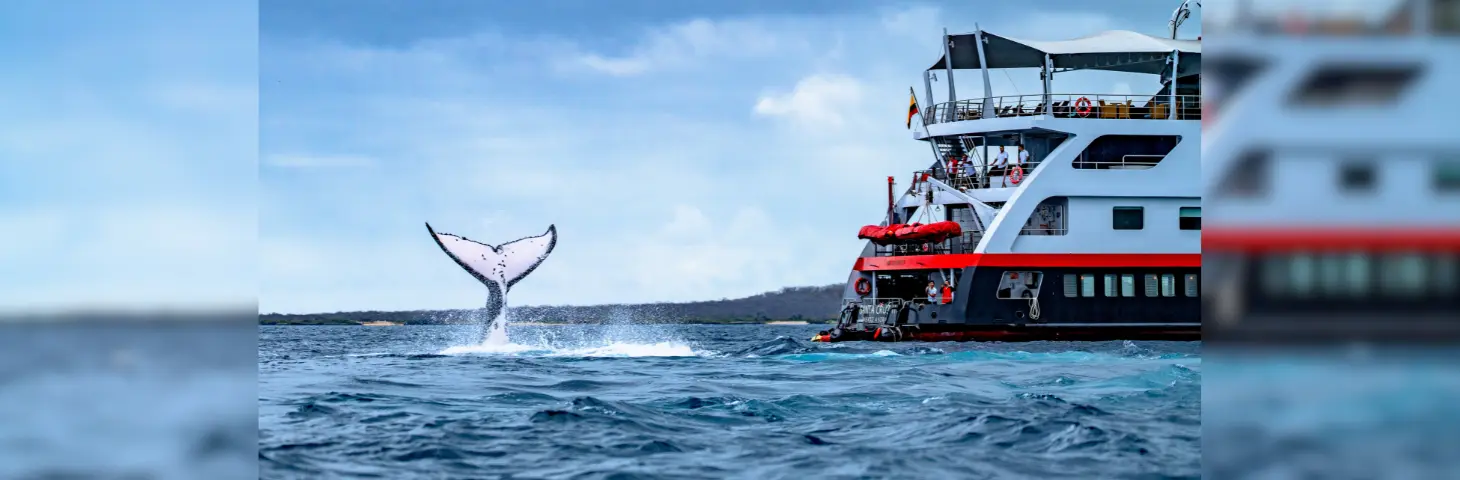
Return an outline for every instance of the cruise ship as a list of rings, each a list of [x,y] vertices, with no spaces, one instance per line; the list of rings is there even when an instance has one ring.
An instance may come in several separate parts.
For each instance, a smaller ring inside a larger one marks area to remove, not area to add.
[[[1460,339],[1460,138],[1451,119],[1460,108],[1460,97],[1447,92],[1460,83],[1460,0],[1374,0],[1361,15],[1313,5],[1298,14],[1258,10],[1257,2],[1239,2],[1230,22],[1207,22],[1219,33],[1207,40],[1218,48],[1206,65],[1207,82],[1222,97],[1212,99],[1202,142],[1203,192],[1212,219],[1203,243],[1209,289],[1203,305],[1207,337],[1215,341],[1302,341],[1380,339]]]
[[[922,105],[913,93],[908,119],[915,140],[927,143],[933,159],[928,168],[888,179],[888,207],[879,223],[863,227],[857,234],[867,242],[849,274],[838,325],[815,336],[812,341],[993,341],[1142,339],[1197,340],[1201,339],[1201,39],[1176,39],[1180,23],[1190,12],[1185,2],[1173,17],[1169,39],[1130,31],[1108,31],[1073,40],[1028,40],[986,31],[944,35],[941,56],[924,73],[925,99],[933,99],[932,75],[941,75],[949,90],[943,102]],[[1061,90],[1061,80],[1090,71],[1111,71],[1150,76],[1160,90],[1136,95]],[[995,97],[988,79],[992,71],[1040,72],[1041,93]],[[983,96],[958,98],[953,76],[982,75]],[[1001,165],[1000,147],[1009,159]]]

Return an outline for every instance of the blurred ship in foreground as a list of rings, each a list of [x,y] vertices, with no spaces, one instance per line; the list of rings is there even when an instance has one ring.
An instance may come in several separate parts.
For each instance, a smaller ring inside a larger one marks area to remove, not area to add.
[[[909,186],[897,198],[893,178],[888,178],[888,208],[882,224],[864,226],[858,236],[868,241],[849,276],[838,326],[813,338],[817,341],[1200,339],[1201,200],[1200,195],[1201,41],[1175,39],[1185,6],[1172,21],[1171,39],[1127,31],[1110,31],[1068,41],[1032,41],[981,31],[943,36],[943,56],[923,74],[928,98],[932,97],[930,74],[942,71],[949,86],[948,101],[920,108],[913,97],[908,116],[920,115],[923,127],[914,137],[928,143],[935,159],[929,169],[913,172]],[[1079,71],[1112,71],[1148,75],[1161,80],[1162,89],[1142,95],[1059,92],[1053,78]],[[1043,93],[994,97],[988,79],[991,69],[1040,69]],[[983,96],[959,101],[952,79],[956,70],[982,72]],[[1007,161],[989,161],[994,147],[1006,152]]]
[[[1204,104],[1201,162],[1207,226],[1203,241],[1205,294],[1201,300],[1206,339],[1214,341],[1307,341],[1345,339],[1460,339],[1460,162],[1460,136],[1453,117],[1460,114],[1460,24],[1460,0],[1374,1],[1348,13],[1283,7],[1280,2],[1208,2],[1204,27],[1209,55],[1203,68],[1208,99]]]

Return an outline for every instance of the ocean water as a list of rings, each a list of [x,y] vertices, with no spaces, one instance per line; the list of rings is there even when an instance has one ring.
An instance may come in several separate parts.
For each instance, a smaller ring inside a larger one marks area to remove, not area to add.
[[[245,320],[221,323],[211,320],[165,324],[138,323],[127,320],[100,319],[83,323],[39,324],[0,324],[0,479],[244,479],[257,477],[257,326]]]
[[[482,336],[478,328],[451,326],[361,327],[260,326],[258,360],[258,457],[260,478],[368,477],[393,478],[1195,478],[1201,475],[1201,345],[1193,342],[1014,343],[809,343],[818,326],[512,326],[510,345],[472,346]]]

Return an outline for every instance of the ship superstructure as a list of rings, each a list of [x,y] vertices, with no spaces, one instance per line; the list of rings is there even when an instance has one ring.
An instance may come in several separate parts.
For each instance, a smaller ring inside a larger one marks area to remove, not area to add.
[[[1460,102],[1450,91],[1460,84],[1460,0],[1374,1],[1374,14],[1363,16],[1306,11],[1304,15],[1270,15],[1255,11],[1256,2],[1243,3],[1235,25],[1213,39],[1221,53],[1206,65],[1209,80],[1222,86],[1221,109],[1209,117],[1203,144],[1203,191],[1214,218],[1206,237],[1209,294],[1203,303],[1209,333],[1218,337],[1308,341],[1334,337],[1361,338],[1392,335],[1433,339],[1460,335],[1460,195],[1460,137],[1452,120]]]
[[[932,97],[930,74],[943,75],[949,88],[947,101],[917,108],[921,124],[913,138],[928,143],[935,159],[927,169],[908,173],[904,189],[889,177],[888,209],[880,223],[862,228],[867,243],[849,275],[839,325],[815,338],[820,341],[879,340],[1200,339],[1201,199],[1201,41],[1157,37],[1130,31],[1110,31],[1068,41],[1032,41],[980,30],[944,36],[944,54],[925,72],[927,99]],[[1059,78],[1091,70],[1125,72],[1160,79],[1160,90],[1136,94],[1061,91]],[[991,70],[1039,69],[1043,91],[1032,95],[994,96],[988,80]],[[960,100],[953,88],[953,75],[982,74],[984,95]],[[999,146],[1006,152],[1008,165],[997,165]]]

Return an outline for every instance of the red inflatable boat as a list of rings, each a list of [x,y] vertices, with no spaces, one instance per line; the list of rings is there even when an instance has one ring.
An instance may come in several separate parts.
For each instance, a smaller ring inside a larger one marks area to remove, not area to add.
[[[927,224],[895,224],[884,227],[875,225],[864,226],[860,229],[858,237],[862,239],[866,239],[880,245],[885,245],[894,243],[913,242],[921,243],[926,242],[936,243],[961,234],[961,228],[957,222],[944,221]]]

